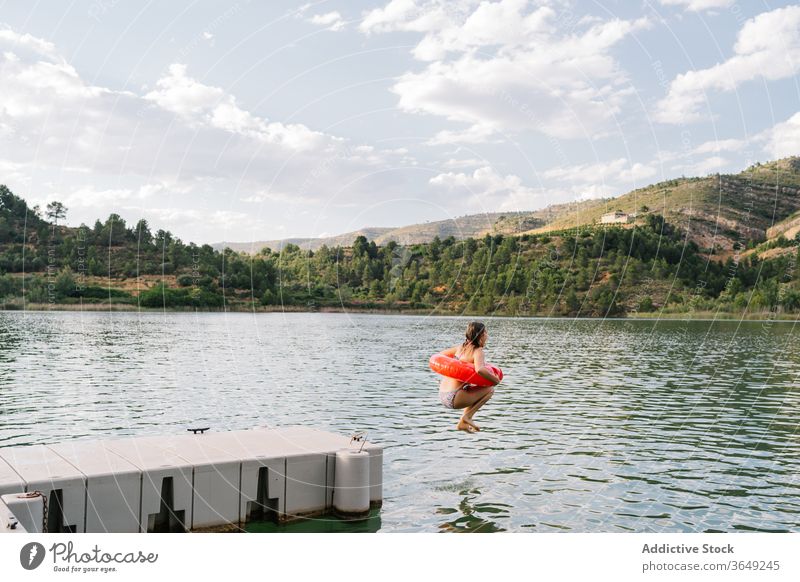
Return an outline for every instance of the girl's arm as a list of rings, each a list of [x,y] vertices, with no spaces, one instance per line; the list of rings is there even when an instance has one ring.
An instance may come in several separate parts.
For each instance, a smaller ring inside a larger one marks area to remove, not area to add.
[[[474,366],[477,374],[489,381],[494,385],[499,385],[500,379],[492,373],[489,369],[485,367],[485,358],[483,348],[477,348],[474,352]]]
[[[447,356],[452,357],[457,353],[458,349],[461,346],[454,346],[449,348],[448,348],[440,352],[440,354]]]

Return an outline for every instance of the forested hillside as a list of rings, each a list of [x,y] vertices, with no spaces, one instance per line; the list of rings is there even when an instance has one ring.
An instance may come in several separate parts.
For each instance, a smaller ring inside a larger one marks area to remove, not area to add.
[[[722,311],[733,313],[799,312],[800,308],[800,278],[797,240],[782,237],[757,245],[754,240],[737,246],[724,261],[703,252],[683,231],[653,212],[627,228],[591,226],[543,234],[489,235],[459,241],[452,237],[423,244],[403,246],[391,241],[381,247],[361,236],[348,247],[326,247],[311,252],[290,244],[278,252],[266,248],[254,255],[185,243],[166,230],[153,230],[144,219],[130,226],[115,213],[90,227],[70,228],[56,225],[68,209],[48,208],[46,217],[5,188],[0,186],[0,300],[6,309],[91,305],[126,305],[132,308],[266,309],[372,308],[478,314],[600,316],[653,312]]]

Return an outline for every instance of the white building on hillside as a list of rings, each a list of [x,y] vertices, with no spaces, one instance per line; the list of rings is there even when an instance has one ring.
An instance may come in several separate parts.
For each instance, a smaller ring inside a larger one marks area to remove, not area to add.
[[[601,216],[601,224],[612,224],[627,223],[632,222],[635,217],[635,215],[625,213],[619,210],[613,212],[607,213]]]

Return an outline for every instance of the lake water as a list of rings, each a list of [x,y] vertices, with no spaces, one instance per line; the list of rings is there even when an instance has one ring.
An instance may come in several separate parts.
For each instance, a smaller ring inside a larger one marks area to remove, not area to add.
[[[369,439],[385,447],[383,509],[353,530],[408,531],[626,532],[800,531],[800,350],[795,323],[513,319],[489,319],[488,360],[502,367],[507,377],[475,419],[485,429],[475,436],[453,430],[459,413],[444,408],[437,399],[438,378],[426,367],[429,354],[461,341],[466,318],[330,314],[0,312],[0,446],[150,434],[179,434],[190,426],[209,426],[216,431],[264,426],[307,425],[346,434],[366,429]],[[329,531],[351,527],[320,520],[301,527]]]

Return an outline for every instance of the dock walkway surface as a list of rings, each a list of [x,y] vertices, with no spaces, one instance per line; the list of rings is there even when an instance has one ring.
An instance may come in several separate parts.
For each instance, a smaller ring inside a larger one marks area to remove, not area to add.
[[[75,440],[57,444],[0,448],[0,518],[32,504],[16,506],[19,493],[39,491],[47,502],[47,516],[18,520],[24,523],[42,521],[42,529],[52,532],[140,532],[201,531],[234,526],[242,527],[250,521],[271,520],[283,522],[304,516],[324,514],[336,510],[334,493],[338,463],[340,474],[339,481],[353,492],[340,491],[335,499],[345,499],[349,511],[355,506],[362,512],[382,504],[382,447],[367,442],[352,442],[351,437],[299,426],[164,436],[129,437],[96,441]],[[336,454],[344,451],[361,456],[360,470],[348,476],[343,471],[353,471],[353,460]]]

